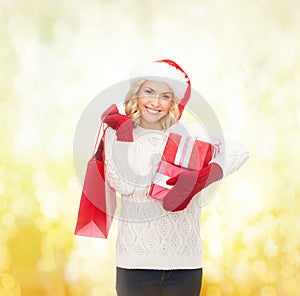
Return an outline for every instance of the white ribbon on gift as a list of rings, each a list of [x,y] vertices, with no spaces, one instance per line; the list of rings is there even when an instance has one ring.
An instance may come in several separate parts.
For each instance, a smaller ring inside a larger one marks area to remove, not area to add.
[[[155,184],[160,186],[161,187],[168,189],[172,189],[173,187],[173,185],[169,185],[166,183],[171,177],[158,172],[155,175],[153,182]]]
[[[174,164],[182,166],[187,168],[189,164],[193,148],[194,144],[194,140],[190,137],[185,136],[181,136],[181,137],[176,155],[175,157]]]
[[[174,164],[180,166],[185,167],[187,168],[189,164],[192,152],[194,145],[194,141],[192,137],[186,136],[181,136],[176,153],[175,157]],[[167,185],[166,183],[170,178],[175,176],[169,176],[159,172],[156,172],[155,176],[154,177],[153,183],[167,189],[172,189],[174,185]]]

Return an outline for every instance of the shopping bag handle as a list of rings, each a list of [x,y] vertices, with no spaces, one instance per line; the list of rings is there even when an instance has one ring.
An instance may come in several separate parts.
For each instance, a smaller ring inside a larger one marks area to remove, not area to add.
[[[100,127],[99,127],[95,143],[93,153],[93,155],[95,155],[97,151],[101,141],[101,139],[104,133],[104,123],[101,121]]]

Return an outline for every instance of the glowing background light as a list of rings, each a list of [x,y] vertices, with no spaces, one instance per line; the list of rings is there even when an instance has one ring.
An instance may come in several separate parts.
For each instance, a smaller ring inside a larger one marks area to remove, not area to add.
[[[74,171],[72,156],[73,137],[78,120],[86,105],[102,90],[121,80],[127,79],[132,67],[140,62],[164,58],[174,59],[189,73],[194,88],[206,98],[215,111],[225,132],[245,145],[250,151],[251,158],[238,173],[224,181],[212,201],[202,209],[201,226],[205,259],[202,295],[213,296],[225,295],[298,296],[300,277],[300,259],[299,146],[300,107],[299,103],[300,63],[299,33],[300,7],[299,1],[251,1],[164,1],[160,2],[131,0],[121,1],[60,1],[59,5],[49,0],[37,4],[34,0],[22,1],[11,0],[0,3],[1,61],[0,86],[0,295],[74,296],[115,295],[114,251],[116,234],[116,220],[107,241],[75,237],[73,235],[80,195],[80,190]]]

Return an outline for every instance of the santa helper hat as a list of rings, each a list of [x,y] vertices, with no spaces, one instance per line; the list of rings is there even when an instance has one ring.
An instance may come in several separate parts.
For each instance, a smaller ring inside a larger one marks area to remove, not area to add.
[[[180,118],[185,107],[189,100],[191,93],[191,85],[190,80],[188,76],[185,72],[178,64],[171,60],[166,59],[162,60],[158,60],[147,64],[136,66],[131,73],[130,82],[133,83],[137,81],[142,79],[151,80],[156,80],[168,83],[172,89],[175,95],[179,99],[178,105],[180,113],[179,119]]]

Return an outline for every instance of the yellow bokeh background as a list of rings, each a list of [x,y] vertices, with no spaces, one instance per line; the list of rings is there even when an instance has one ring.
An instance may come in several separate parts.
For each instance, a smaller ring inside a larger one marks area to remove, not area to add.
[[[201,220],[205,260],[202,296],[240,295],[245,296],[297,296],[300,290],[299,149],[300,106],[299,101],[300,69],[300,1],[242,0],[216,1],[201,0],[175,1],[126,0],[114,1],[97,0],[77,1],[66,0],[58,1],[49,0],[35,1],[0,0],[0,59],[1,63],[0,80],[0,159],[0,295],[91,296],[115,296],[114,248],[116,236],[116,220],[108,240],[93,239],[73,236],[80,196],[80,188],[73,165],[73,137],[79,117],[89,102],[102,90],[119,81],[127,78],[133,66],[140,62],[166,58],[176,60],[189,73],[194,89],[201,93],[214,109],[224,131],[244,144],[250,152],[250,159],[240,171],[224,181],[211,202],[203,208]]]

